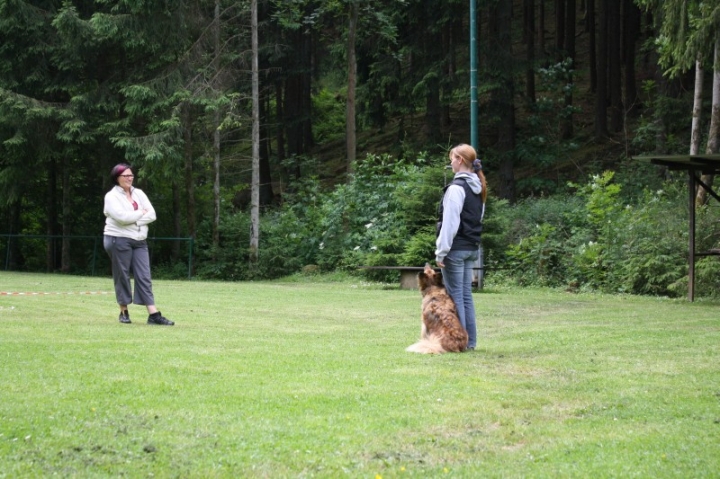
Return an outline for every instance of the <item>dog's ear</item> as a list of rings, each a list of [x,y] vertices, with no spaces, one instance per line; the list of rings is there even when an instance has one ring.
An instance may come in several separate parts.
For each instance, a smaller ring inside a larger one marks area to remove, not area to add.
[[[429,276],[433,276],[435,273],[434,269],[431,266],[429,262],[425,264],[424,270],[424,274],[428,275]]]
[[[440,287],[444,287],[443,277],[442,275],[442,271],[438,273],[435,273],[434,278],[434,284]]]
[[[419,272],[417,277],[418,279],[418,286],[420,291],[422,291],[428,287],[432,282],[425,273],[421,271],[422,272]]]

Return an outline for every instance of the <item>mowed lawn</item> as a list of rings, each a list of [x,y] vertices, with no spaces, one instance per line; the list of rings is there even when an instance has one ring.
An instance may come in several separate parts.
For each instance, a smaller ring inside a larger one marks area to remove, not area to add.
[[[548,290],[490,287],[476,295],[480,339],[477,351],[428,357],[404,352],[419,336],[420,293],[356,281],[294,280],[232,283],[188,281],[155,281],[156,300],[163,314],[177,322],[175,327],[147,326],[144,308],[131,305],[132,325],[120,325],[110,278],[0,272],[0,292],[49,294],[0,294],[0,477],[176,477],[187,478],[338,477],[361,478],[436,477],[720,477],[720,302],[579,294]]]

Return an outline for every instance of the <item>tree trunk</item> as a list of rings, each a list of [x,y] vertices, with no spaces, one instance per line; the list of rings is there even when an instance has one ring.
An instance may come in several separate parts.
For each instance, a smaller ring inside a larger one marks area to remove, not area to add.
[[[537,37],[537,45],[538,55],[541,60],[545,57],[545,0],[539,0],[538,5],[538,14]]]
[[[17,270],[23,265],[24,261],[18,238],[7,238],[10,243],[9,248],[9,255],[4,259],[8,269],[12,271]],[[9,234],[19,234],[22,230],[22,214],[22,202],[20,198],[8,205],[10,220],[9,225],[10,227]]]
[[[620,0],[608,0],[607,3],[608,8],[607,15],[608,68],[608,85],[610,101],[610,128],[612,132],[618,132],[622,130],[624,121],[624,110],[622,100],[622,94],[620,46],[620,37],[621,33],[620,28],[621,23],[620,12]]]
[[[46,243],[46,272],[50,272],[54,271],[56,266],[55,261],[55,250],[56,238],[54,238],[56,231],[56,225],[58,220],[57,215],[57,162],[54,158],[50,160],[48,175],[47,190],[47,198],[46,196],[47,206],[46,235],[50,235]]]
[[[720,145],[720,35],[715,38],[714,57],[713,81],[712,92],[712,99],[711,120],[708,135],[707,145],[705,154],[714,154],[718,152]],[[697,190],[696,200],[696,204],[705,204],[708,200],[706,189],[701,187]],[[710,174],[703,174],[700,180],[709,187],[713,187],[714,175]]]
[[[566,36],[566,0],[556,0],[555,3],[556,36],[556,50],[555,55],[557,60],[562,60],[564,44]]]
[[[193,156],[192,133],[193,125],[190,105],[186,103],[182,108],[183,121],[184,159],[185,196],[186,202],[186,216],[188,235],[193,238],[196,238],[196,207],[194,191],[193,168]]]
[[[597,90],[597,57],[596,34],[596,25],[595,0],[587,0],[586,13],[586,30],[589,34],[588,38],[589,42],[588,57],[588,62],[590,73],[590,92],[595,93]]]
[[[315,43],[312,35],[306,35],[304,44],[307,52],[305,55],[304,72],[302,79],[302,123],[303,145],[303,153],[307,153],[314,145],[314,140],[312,132],[313,112],[312,92],[313,84],[313,66],[316,62],[314,53]]]
[[[442,82],[441,93],[442,100],[441,103],[440,127],[443,134],[450,129],[452,124],[451,113],[451,104],[450,100],[456,87],[456,75],[457,69],[456,52],[456,48],[458,44],[456,40],[458,32],[462,32],[463,28],[462,19],[458,18],[453,21],[448,22],[443,28],[443,57],[447,59],[444,63],[444,74],[446,79]]]
[[[220,128],[220,114],[219,105],[216,105],[214,116],[213,149],[214,158],[213,165],[214,176],[213,185],[214,208],[213,227],[213,262],[216,258],[216,252],[219,248],[220,238],[219,228],[220,220]],[[220,50],[219,26],[220,22],[220,4],[219,0],[215,0],[215,61],[217,62],[219,58]],[[219,71],[219,66],[215,64],[215,71]]]
[[[252,169],[251,192],[251,225],[249,255],[250,262],[257,265],[259,250],[259,228],[260,224],[259,211],[260,182],[259,165],[260,128],[259,115],[259,84],[258,61],[258,34],[257,11],[257,0],[251,0],[251,7],[252,64]]]
[[[441,114],[440,91],[440,83],[439,78],[443,71],[441,65],[443,60],[442,55],[442,33],[433,31],[429,29],[422,37],[424,54],[424,65],[427,65],[429,69],[425,77],[425,113],[423,130],[428,141],[435,142],[441,141],[442,135],[440,122]],[[426,6],[424,18],[426,27],[434,23],[435,19],[432,15],[436,13],[431,7],[432,2],[426,2]]]
[[[276,129],[276,137],[277,159],[278,163],[282,164],[286,158],[285,139],[285,131],[283,123],[285,117],[284,108],[284,92],[283,83],[278,80],[275,84],[275,113],[277,124],[279,125]]]
[[[639,37],[640,31],[640,19],[641,13],[639,7],[631,0],[622,0],[624,5],[623,26],[623,48],[624,82],[624,103],[628,116],[635,116],[639,111],[639,105],[636,81],[635,63],[636,59],[636,43]]]
[[[71,222],[72,213],[71,200],[72,196],[71,192],[70,169],[70,161],[66,158],[63,162],[62,181],[62,229],[61,258],[61,267],[60,269],[62,273],[69,273],[71,268],[70,248]]]
[[[312,43],[310,35],[301,31],[293,33],[293,39],[297,52],[294,63],[289,66],[289,70],[286,76],[283,107],[284,111],[284,122],[287,145],[287,157],[295,159],[294,164],[290,167],[290,171],[297,180],[301,177],[301,171],[299,157],[307,153],[312,145],[311,123],[312,115],[311,81],[312,77]]]
[[[268,122],[269,99],[267,94],[261,94],[260,103],[260,196],[260,206],[266,206],[271,204],[273,200],[272,176],[270,164],[270,139],[267,126]]]
[[[220,190],[220,113],[218,109],[214,115],[213,154],[213,200],[214,205],[213,228],[213,246],[215,251],[219,247],[220,241],[220,211],[221,207]],[[213,252],[213,260],[216,258]]]
[[[699,58],[696,62],[695,74],[694,97],[692,116],[691,136],[690,155],[697,155],[699,152],[702,130],[701,132],[701,121],[703,94],[703,80],[704,72],[701,61]]]
[[[441,133],[440,117],[441,113],[440,98],[440,86],[437,76],[433,76],[426,81],[427,87],[425,101],[426,99],[426,110],[424,124],[424,128],[426,136],[430,141],[439,141]]]
[[[608,0],[595,0],[597,7],[597,30],[598,34],[597,51],[597,85],[595,107],[594,130],[596,139],[600,141],[607,137],[607,38],[608,34],[607,23],[607,10]]]
[[[441,93],[441,77],[445,81],[447,58],[444,46],[443,33],[447,22],[440,22],[440,18],[443,12],[439,11],[437,5],[444,2],[427,1],[417,2],[418,7],[422,9],[419,13],[415,27],[424,32],[418,37],[421,43],[417,46],[422,49],[422,55],[416,55],[412,60],[415,78],[419,72],[422,78],[421,82],[423,86],[425,105],[422,132],[428,142],[436,144],[445,140],[442,130],[441,121],[442,116]],[[449,5],[447,9],[443,8],[447,13],[451,12]]]
[[[346,111],[346,165],[348,173],[352,172],[353,167],[356,157],[356,112],[355,103],[357,76],[356,43],[356,35],[358,15],[358,4],[353,0],[349,5],[349,16],[347,46],[347,88]]]
[[[575,39],[576,27],[576,0],[567,0],[566,9],[566,36],[564,44],[564,50],[566,58],[571,58],[571,69],[576,69],[576,43]],[[573,117],[571,113],[568,113],[563,122],[561,136],[564,139],[569,139],[574,135],[573,122]],[[566,91],[564,101],[566,109],[569,112],[573,104],[573,92],[569,87]],[[572,85],[574,81],[573,72],[568,72],[567,84]]]
[[[527,63],[526,72],[526,95],[528,104],[534,104],[536,99],[535,78],[535,5],[534,0],[524,0],[524,37],[526,41],[526,59]]]
[[[515,139],[514,90],[512,64],[506,60],[512,57],[512,38],[511,34],[512,6],[511,2],[499,1],[491,11],[490,17],[491,29],[491,52],[488,57],[490,71],[496,72],[498,86],[493,92],[489,108],[499,116],[497,142],[497,149],[500,159],[498,188],[500,197],[506,199],[511,202],[515,201],[514,155]]]
[[[182,234],[181,215],[181,209],[180,188],[178,179],[174,176],[171,182],[172,206],[173,231],[176,238],[180,238]],[[181,245],[179,241],[176,240],[171,243],[171,256],[173,263],[178,261],[180,254],[180,249]]]
[[[292,160],[292,165],[288,165],[288,172],[296,179],[301,178],[301,171],[297,156],[304,154],[301,118],[301,99],[302,93],[301,80],[302,82],[301,74],[294,73],[288,75],[285,82],[284,89],[285,96],[284,107],[285,120],[284,118],[285,136],[287,143],[287,157]]]

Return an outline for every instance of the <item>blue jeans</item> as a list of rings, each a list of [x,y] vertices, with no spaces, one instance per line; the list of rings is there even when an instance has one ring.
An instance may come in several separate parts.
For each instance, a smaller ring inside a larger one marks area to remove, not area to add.
[[[475,348],[477,341],[477,335],[475,309],[472,294],[472,281],[474,264],[478,257],[478,249],[467,251],[451,250],[444,259],[443,280],[448,293],[455,302],[461,324],[467,332],[469,337],[468,348]]]

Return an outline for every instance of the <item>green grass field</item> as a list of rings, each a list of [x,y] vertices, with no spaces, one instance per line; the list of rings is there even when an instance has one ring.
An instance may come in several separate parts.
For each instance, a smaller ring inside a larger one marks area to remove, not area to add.
[[[0,292],[53,293],[45,295],[0,295],[0,477],[180,477],[184,478],[337,477],[362,478],[441,477],[720,477],[720,303],[567,293],[547,290],[492,287],[476,295],[480,341],[475,352],[431,357],[403,351],[419,337],[420,294],[347,279],[338,282],[306,279],[242,283],[155,281],[156,300],[163,314],[177,322],[175,327],[147,326],[144,308],[131,305],[132,325],[120,325],[110,279],[0,272]]]

